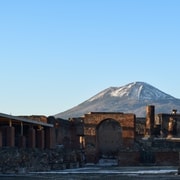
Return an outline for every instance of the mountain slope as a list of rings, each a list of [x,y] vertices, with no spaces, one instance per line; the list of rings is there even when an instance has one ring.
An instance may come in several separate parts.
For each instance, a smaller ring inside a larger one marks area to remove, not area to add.
[[[145,106],[151,104],[155,105],[156,107],[156,113],[164,112],[167,113],[171,112],[172,109],[180,109],[180,99],[177,99],[144,82],[134,82],[121,87],[111,87],[104,90],[92,97],[86,101],[64,112],[55,115],[55,117],[65,118],[66,119],[72,117],[78,117],[82,116],[86,113],[94,111],[95,112],[99,111],[104,112],[114,112],[135,113],[137,117],[138,116],[145,116]]]

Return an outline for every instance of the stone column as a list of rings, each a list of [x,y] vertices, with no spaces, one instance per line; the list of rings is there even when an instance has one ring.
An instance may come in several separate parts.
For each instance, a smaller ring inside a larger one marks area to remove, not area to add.
[[[36,135],[37,139],[37,148],[44,149],[45,145],[45,140],[44,142],[45,137],[44,130],[42,129],[38,129],[37,132],[37,137]]]
[[[84,149],[85,147],[85,137],[83,136],[79,136],[79,147],[80,149]]]
[[[177,120],[175,118],[171,117],[170,116],[168,124],[168,128],[167,131],[168,129],[168,134],[167,138],[172,138],[177,135]]]
[[[46,148],[51,149],[55,148],[56,144],[55,135],[55,128],[46,128],[45,131],[46,144],[45,142],[46,146]]]
[[[150,105],[146,107],[146,118],[145,133],[145,137],[149,138],[150,137],[153,135],[154,125],[154,117],[155,119],[154,106],[152,105]]]
[[[23,126],[23,122],[21,122],[21,130],[20,135],[18,140],[18,144],[19,148],[25,148],[26,146],[26,137],[22,135],[25,133],[23,133],[24,129],[23,131],[24,127]]]
[[[6,146],[13,147],[15,146],[15,128],[11,126],[12,127],[6,127],[6,138],[7,136],[6,142]]]
[[[31,148],[35,148],[36,146],[36,140],[35,136],[36,134],[35,129],[32,128],[34,127],[30,127],[28,131],[28,147]]]
[[[24,136],[19,136],[18,143],[19,148],[25,148],[26,146],[26,137]]]

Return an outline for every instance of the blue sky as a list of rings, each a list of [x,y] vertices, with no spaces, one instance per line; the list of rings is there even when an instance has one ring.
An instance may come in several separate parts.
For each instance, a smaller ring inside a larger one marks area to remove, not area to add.
[[[122,86],[128,83],[136,81],[144,81],[175,97],[180,98],[179,74],[180,62],[180,0],[104,0],[91,0],[87,1],[81,0],[38,0],[25,1],[15,0],[0,1],[0,79],[1,85],[0,102],[0,112],[16,115],[27,114],[27,115],[36,114],[53,115],[66,110],[86,100],[96,94],[100,91],[111,86]]]

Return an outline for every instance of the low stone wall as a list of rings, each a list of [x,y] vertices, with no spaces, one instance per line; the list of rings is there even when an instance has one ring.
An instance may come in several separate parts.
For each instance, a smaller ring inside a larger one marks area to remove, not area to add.
[[[137,151],[133,151],[135,152],[120,152],[118,156],[118,165],[121,166],[139,166],[140,164],[140,153]]]
[[[0,173],[16,173],[31,172],[55,170],[59,170],[69,168],[73,168],[82,167],[84,164],[84,160],[83,156],[81,152],[73,151],[67,151],[62,148],[59,148],[52,150],[28,149],[24,149],[12,148],[5,147],[7,148],[1,148],[0,151]]]
[[[178,166],[179,164],[179,152],[155,152],[156,161],[156,165],[161,166],[168,166],[166,165],[170,166],[170,165],[174,166]]]

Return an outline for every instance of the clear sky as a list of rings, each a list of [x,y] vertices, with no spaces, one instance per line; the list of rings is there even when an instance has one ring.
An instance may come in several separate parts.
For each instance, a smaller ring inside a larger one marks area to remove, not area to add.
[[[113,86],[122,86],[135,81],[141,81],[146,82],[175,97],[180,98],[180,4],[180,0],[28,0],[6,0],[0,2],[0,112],[15,115],[27,115],[36,114],[53,115],[71,108],[88,99],[106,88]]]

